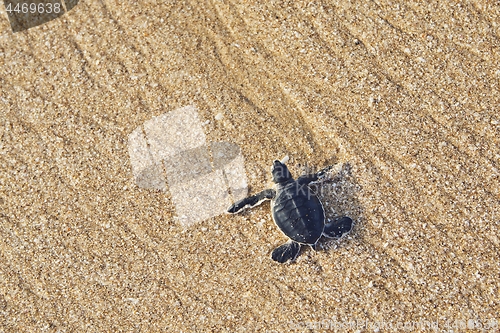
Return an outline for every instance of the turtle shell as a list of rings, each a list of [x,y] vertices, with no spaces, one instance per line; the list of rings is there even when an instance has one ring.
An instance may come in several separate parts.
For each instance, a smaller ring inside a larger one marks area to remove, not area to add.
[[[314,245],[322,235],[324,229],[325,215],[323,207],[320,201],[310,188],[306,185],[300,185],[296,180],[282,186],[278,186],[276,196],[273,200],[272,205],[272,214],[274,221],[284,234],[294,241],[304,244]]]

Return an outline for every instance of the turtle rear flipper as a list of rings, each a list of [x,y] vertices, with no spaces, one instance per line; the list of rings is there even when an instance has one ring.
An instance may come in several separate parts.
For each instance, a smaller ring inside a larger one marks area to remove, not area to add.
[[[228,213],[236,213],[247,207],[252,207],[256,206],[260,204],[266,200],[273,199],[277,192],[273,189],[267,189],[261,192],[260,192],[255,195],[248,197],[238,201],[232,205],[227,209]]]
[[[292,261],[296,258],[299,253],[301,246],[299,243],[293,241],[289,241],[273,250],[272,255],[272,259],[280,263],[283,263],[289,260],[293,260]]]
[[[326,223],[325,226],[323,233],[324,236],[330,238],[339,238],[351,231],[353,226],[353,222],[351,218],[347,217],[339,217],[341,218],[337,218],[334,222]]]

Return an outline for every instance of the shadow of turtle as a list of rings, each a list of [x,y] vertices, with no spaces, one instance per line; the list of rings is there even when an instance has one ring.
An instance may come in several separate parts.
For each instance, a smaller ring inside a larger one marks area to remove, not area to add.
[[[363,210],[358,199],[358,195],[360,187],[352,173],[352,166],[347,162],[334,165],[326,174],[324,178],[319,181],[309,185],[310,189],[316,194],[322,203],[325,211],[325,224],[334,221],[339,217],[348,216],[353,220],[353,229],[347,234],[340,238],[328,238],[324,237],[320,239],[318,248],[327,250],[338,247],[341,243],[338,241],[346,236],[351,237],[356,235],[358,227],[357,226],[363,218]]]

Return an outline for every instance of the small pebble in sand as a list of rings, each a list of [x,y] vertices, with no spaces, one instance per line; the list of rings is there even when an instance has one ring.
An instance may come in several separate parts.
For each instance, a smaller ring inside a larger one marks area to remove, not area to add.
[[[222,113],[218,113],[215,117],[215,120],[219,121],[223,119],[223,115]]]

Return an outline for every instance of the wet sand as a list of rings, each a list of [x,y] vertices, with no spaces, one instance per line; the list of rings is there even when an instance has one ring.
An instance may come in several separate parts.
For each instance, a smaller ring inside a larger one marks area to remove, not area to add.
[[[283,332],[291,330],[400,331],[403,324],[411,331],[447,329],[479,331],[479,325],[498,332],[500,281],[499,251],[500,79],[500,7],[488,1],[431,1],[426,6],[397,1],[312,3],[224,2],[82,2],[61,18],[13,35],[4,11],[0,25],[0,331],[5,332],[254,332]],[[270,186],[270,165],[274,159],[290,156],[289,164],[295,176],[308,167],[316,170],[333,163],[339,172],[320,189],[328,216],[349,215],[357,222],[352,233],[340,241],[326,241],[318,252],[305,248],[294,264],[279,265],[270,259],[271,250],[287,240],[272,222],[267,203],[238,215],[219,215],[187,228],[179,223],[169,191],[138,188],[133,176],[128,149],[128,135],[150,118],[190,105],[196,105],[208,142],[228,141],[241,147],[251,194]]]

